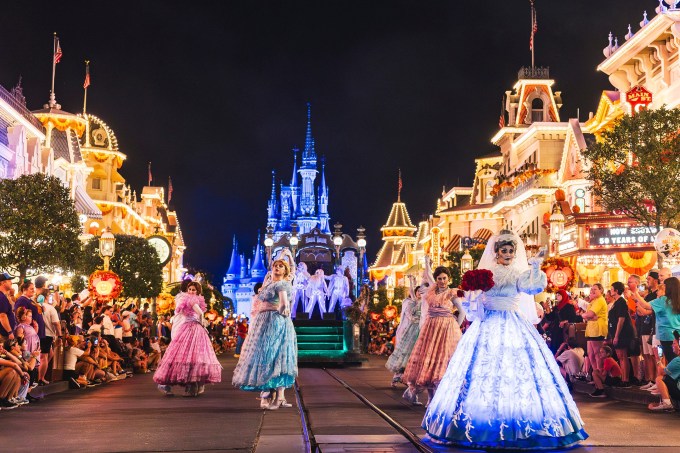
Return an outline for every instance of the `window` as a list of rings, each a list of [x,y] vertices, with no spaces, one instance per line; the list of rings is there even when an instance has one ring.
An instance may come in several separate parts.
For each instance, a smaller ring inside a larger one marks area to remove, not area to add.
[[[8,161],[3,158],[0,157],[0,178],[4,179],[8,177]]]
[[[102,189],[101,178],[93,178],[92,181],[92,189],[95,190],[100,190]]]
[[[580,188],[575,191],[575,205],[579,207],[581,212],[585,212],[585,206],[586,208],[585,199],[585,195],[586,193],[584,189]]]
[[[532,122],[540,122],[544,121],[543,114],[543,101],[539,98],[535,98],[532,102],[532,109],[531,116]]]

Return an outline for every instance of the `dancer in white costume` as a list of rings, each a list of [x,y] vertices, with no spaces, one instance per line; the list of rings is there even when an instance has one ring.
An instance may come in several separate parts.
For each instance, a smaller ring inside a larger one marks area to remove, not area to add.
[[[323,269],[317,269],[314,275],[309,278],[306,290],[307,302],[305,310],[311,317],[316,304],[318,304],[322,318],[326,311],[326,298],[328,294],[328,290]]]
[[[305,293],[308,282],[310,278],[310,274],[308,273],[306,264],[304,262],[300,262],[297,267],[297,271],[293,281],[293,289],[294,291],[291,309],[291,317],[295,318],[299,302],[303,308],[306,308],[307,297],[306,297]]]
[[[532,295],[540,293],[546,287],[546,276],[540,269],[541,260],[534,258],[529,266],[524,245],[517,234],[504,230],[490,239],[478,267],[492,271],[495,286],[485,293],[477,291],[466,294],[469,304],[469,317],[473,322],[461,339],[434,397],[428,407],[422,425],[432,440],[465,448],[523,450],[566,448],[589,437],[583,428],[583,422],[550,350],[531,322],[535,321],[536,311]],[[528,320],[524,313],[535,319]]]
[[[337,303],[343,304],[344,299],[349,296],[349,280],[344,276],[342,268],[338,267],[336,270],[335,274],[329,277],[330,283],[328,287],[328,291],[330,295],[330,300],[327,312],[332,313],[335,311],[335,307]]]

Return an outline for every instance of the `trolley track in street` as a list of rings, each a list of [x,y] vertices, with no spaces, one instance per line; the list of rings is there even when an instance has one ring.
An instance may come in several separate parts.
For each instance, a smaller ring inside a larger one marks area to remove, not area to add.
[[[415,434],[373,403],[363,394],[327,368],[322,368],[317,371],[324,373],[338,383],[338,385],[351,394],[362,403],[365,409],[371,411],[376,414],[404,439],[413,446],[414,450],[423,453],[434,453],[436,450],[426,444]],[[303,394],[304,388],[301,392],[297,379],[294,388],[303,434],[305,445],[305,452],[312,453],[322,452],[320,445],[315,436],[314,428],[310,420],[310,410],[305,403]]]

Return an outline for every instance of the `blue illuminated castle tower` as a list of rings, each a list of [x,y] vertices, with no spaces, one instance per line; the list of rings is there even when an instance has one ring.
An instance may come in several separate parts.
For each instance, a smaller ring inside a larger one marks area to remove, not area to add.
[[[275,170],[272,174],[272,182],[270,198],[268,202],[268,212],[267,225],[274,229],[274,239],[277,240],[283,235],[291,232],[292,222],[297,224],[299,234],[304,234],[317,227],[324,233],[330,233],[328,206],[329,192],[325,176],[325,163],[322,158],[320,183],[318,187],[315,183],[318,172],[317,157],[311,125],[311,105],[307,103],[307,125],[304,149],[302,153],[301,164],[298,169],[298,157],[299,149],[293,147],[293,171],[289,186],[280,181],[278,192]]]
[[[261,244],[259,244],[254,248],[252,262],[250,259],[246,260],[245,255],[239,253],[238,243],[234,235],[232,253],[229,267],[223,280],[222,293],[225,297],[229,297],[234,303],[235,312],[241,314],[250,315],[253,290],[254,284],[263,282],[266,272],[266,268],[264,264]],[[258,241],[260,237],[260,233],[258,231]]]

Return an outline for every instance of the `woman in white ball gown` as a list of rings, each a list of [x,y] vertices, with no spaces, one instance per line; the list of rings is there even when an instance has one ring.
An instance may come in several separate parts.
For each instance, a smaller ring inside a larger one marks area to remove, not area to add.
[[[540,269],[540,260],[534,258],[529,266],[523,243],[517,234],[504,230],[490,239],[478,267],[492,271],[495,286],[479,297],[476,311],[473,303],[468,313],[474,321],[463,336],[434,397],[427,409],[422,425],[434,442],[462,447],[484,449],[528,450],[566,448],[589,437],[583,428],[584,424],[551,352],[530,321],[537,321],[533,295],[542,292],[546,285],[546,276]]]

